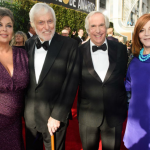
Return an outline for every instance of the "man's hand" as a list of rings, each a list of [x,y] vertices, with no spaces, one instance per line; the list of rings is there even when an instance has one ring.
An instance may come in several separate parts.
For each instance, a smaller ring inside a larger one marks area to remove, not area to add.
[[[47,124],[49,132],[52,137],[53,133],[55,133],[60,126],[60,121],[57,120],[51,117],[48,119],[48,123]]]

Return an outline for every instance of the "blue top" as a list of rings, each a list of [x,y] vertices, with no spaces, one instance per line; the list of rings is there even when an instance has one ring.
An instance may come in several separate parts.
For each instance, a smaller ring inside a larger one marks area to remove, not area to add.
[[[127,91],[131,91],[131,98],[129,106],[128,115],[128,117],[126,129],[124,137],[124,142],[126,147],[131,150],[150,150],[150,59],[147,60],[143,62],[138,59],[140,58],[134,57],[130,64],[128,69],[126,78],[125,85]]]

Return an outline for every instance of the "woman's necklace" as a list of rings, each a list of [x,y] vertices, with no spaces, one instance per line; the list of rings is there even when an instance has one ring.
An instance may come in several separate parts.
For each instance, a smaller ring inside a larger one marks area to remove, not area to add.
[[[143,56],[143,54],[144,48],[142,48],[139,55],[139,60],[143,62],[144,61],[148,60],[150,58],[150,54]]]

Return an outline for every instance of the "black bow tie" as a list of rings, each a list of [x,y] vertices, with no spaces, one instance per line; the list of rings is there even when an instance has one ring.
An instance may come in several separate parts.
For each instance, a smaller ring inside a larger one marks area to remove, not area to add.
[[[50,41],[45,41],[42,45],[41,43],[39,39],[40,38],[37,38],[36,43],[37,50],[38,49],[42,47],[47,51],[48,50],[49,42]]]
[[[106,51],[107,47],[105,43],[104,44],[98,47],[96,46],[92,46],[93,53],[94,52],[98,50],[101,50]]]

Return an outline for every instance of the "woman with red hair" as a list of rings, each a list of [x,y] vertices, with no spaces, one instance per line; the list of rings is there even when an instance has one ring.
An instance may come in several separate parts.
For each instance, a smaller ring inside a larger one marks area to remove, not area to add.
[[[128,68],[126,80],[125,84],[127,92],[131,92],[131,99],[129,104],[128,117],[126,129],[124,137],[124,142],[126,147],[130,150],[150,150],[150,14],[145,14],[139,18],[135,26],[134,31],[132,42],[132,52],[134,57],[131,62]]]

